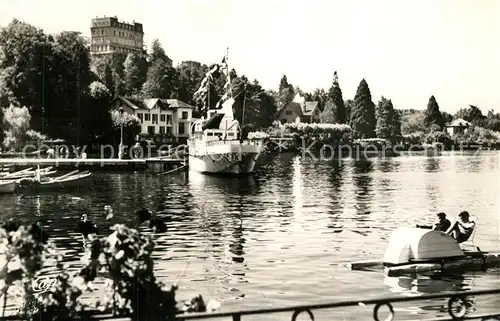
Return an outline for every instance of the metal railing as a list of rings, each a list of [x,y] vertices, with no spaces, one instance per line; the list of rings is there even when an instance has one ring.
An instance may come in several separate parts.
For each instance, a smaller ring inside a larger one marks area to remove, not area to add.
[[[258,309],[229,312],[187,314],[179,315],[176,320],[196,320],[220,318],[230,318],[234,321],[241,321],[242,317],[269,314],[285,313],[287,312],[292,313],[291,320],[296,321],[299,315],[304,315],[308,316],[310,320],[316,320],[312,310],[328,309],[346,307],[353,307],[373,305],[373,319],[377,321],[381,320],[388,321],[394,320],[395,314],[393,304],[401,302],[422,301],[431,299],[448,298],[447,308],[449,317],[428,319],[426,320],[437,320],[441,321],[448,320],[500,320],[500,306],[495,313],[485,314],[479,314],[467,315],[468,308],[471,304],[467,297],[500,294],[500,289],[493,290],[473,291],[433,294],[410,297],[394,297],[377,299],[373,299],[362,301],[346,301],[318,304],[305,305],[276,308]],[[385,305],[389,310],[389,315],[384,318],[379,318],[379,309]],[[328,318],[328,320],[334,320],[334,318]],[[255,318],[251,318],[248,320],[255,320]]]

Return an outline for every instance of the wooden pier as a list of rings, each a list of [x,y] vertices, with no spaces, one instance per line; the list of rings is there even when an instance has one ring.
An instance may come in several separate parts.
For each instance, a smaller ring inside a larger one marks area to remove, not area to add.
[[[46,159],[30,158],[8,158],[0,159],[0,165],[11,165],[11,169],[15,171],[38,166],[43,167],[51,166],[55,169],[66,170],[82,169],[80,170],[98,170],[113,171],[117,170],[136,171],[144,171],[163,172],[177,168],[186,165],[187,160],[183,159],[158,157],[159,158],[131,159],[107,159],[91,158],[87,159],[65,158]]]

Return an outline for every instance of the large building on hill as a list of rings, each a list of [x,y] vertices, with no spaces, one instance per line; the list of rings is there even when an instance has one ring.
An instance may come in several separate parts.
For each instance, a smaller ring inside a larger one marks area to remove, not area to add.
[[[90,50],[92,55],[103,55],[117,53],[127,53],[136,52],[140,53],[145,51],[144,44],[144,38],[143,25],[134,21],[132,23],[120,22],[117,17],[97,17],[91,20],[91,46]]]

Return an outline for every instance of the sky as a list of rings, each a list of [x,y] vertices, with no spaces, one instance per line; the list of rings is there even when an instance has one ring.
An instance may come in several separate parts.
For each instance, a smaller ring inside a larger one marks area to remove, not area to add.
[[[490,108],[500,112],[500,87],[497,80],[500,75],[500,1],[494,0],[341,0],[139,0],[96,0],[74,1],[50,0],[1,0],[0,25],[7,25],[14,17],[43,29],[47,33],[56,33],[65,30],[79,31],[90,38],[90,20],[97,16],[117,16],[119,20],[130,22],[134,20],[143,24],[146,44],[150,46],[152,40],[158,38],[175,65],[188,59],[208,64],[219,62],[229,47],[229,66],[250,79],[256,78],[266,89],[277,89],[281,78],[285,73],[289,82],[305,91],[312,91],[316,88],[328,89],[331,85],[334,71],[337,71],[344,99],[353,99],[360,81],[364,78],[370,87],[373,102],[377,103],[382,96],[391,99],[396,109],[425,109],[431,95],[435,96],[442,111],[454,112],[471,104],[478,106],[485,114]]]

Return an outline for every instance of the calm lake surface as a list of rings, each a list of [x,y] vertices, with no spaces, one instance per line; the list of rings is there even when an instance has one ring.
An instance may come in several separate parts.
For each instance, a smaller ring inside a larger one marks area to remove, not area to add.
[[[201,293],[207,302],[211,298],[222,301],[222,310],[271,307],[339,300],[358,300],[397,295],[412,295],[458,290],[476,290],[500,287],[499,270],[442,276],[436,275],[394,278],[385,277],[382,273],[350,271],[343,266],[346,262],[382,257],[390,232],[397,227],[434,222],[436,212],[443,211],[453,220],[461,210],[468,210],[479,223],[475,241],[483,250],[500,252],[499,240],[500,184],[498,152],[483,152],[478,155],[448,154],[438,157],[411,156],[381,159],[318,162],[289,154],[282,154],[260,169],[256,176],[237,179],[212,177],[185,173],[164,177],[143,173],[95,173],[91,190],[79,193],[54,193],[31,196],[0,196],[0,220],[15,217],[27,222],[45,218],[57,247],[64,252],[72,269],[80,268],[81,238],[72,231],[82,212],[87,212],[103,231],[115,223],[133,223],[135,210],[145,207],[155,210],[159,216],[169,220],[169,232],[156,236],[156,275],[167,284],[179,281],[178,299],[186,299]],[[394,304],[397,317],[415,319],[446,315],[445,300]],[[372,314],[372,308],[358,308],[314,312],[321,319],[339,318],[349,320],[368,319]],[[485,313],[498,307],[500,298],[488,296],[476,298],[476,312]],[[292,314],[251,317],[256,320],[289,320]],[[112,205],[115,218],[105,222],[104,205]]]

